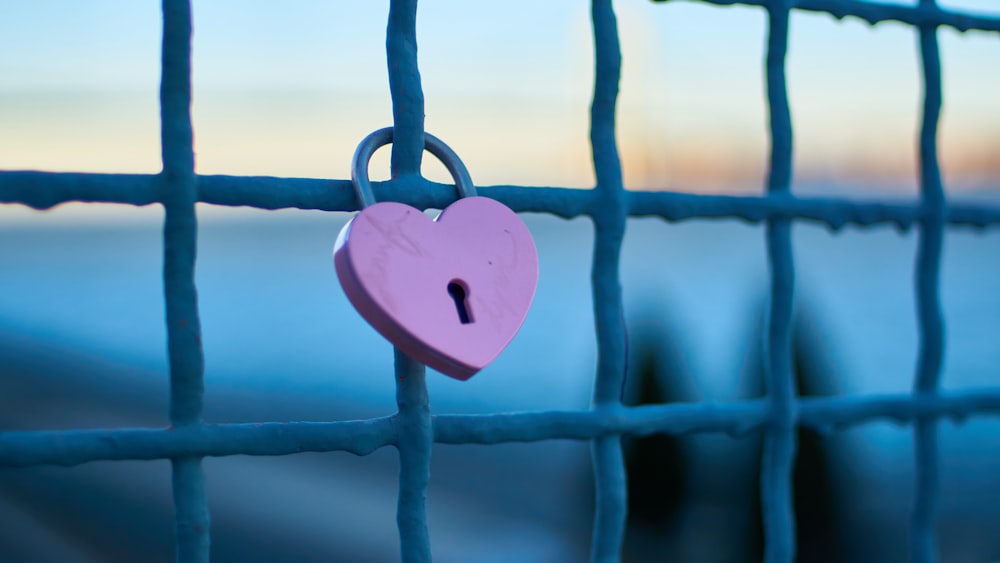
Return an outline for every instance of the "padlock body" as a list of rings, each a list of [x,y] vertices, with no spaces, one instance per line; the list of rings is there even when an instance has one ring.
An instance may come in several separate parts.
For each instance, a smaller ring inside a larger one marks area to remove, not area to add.
[[[532,302],[538,279],[538,255],[529,230],[517,215],[501,203],[486,197],[467,197],[450,204],[435,220],[410,205],[392,202],[377,203],[362,210],[341,231],[333,252],[338,277],[347,297],[364,319],[389,341],[412,358],[444,374],[464,381],[493,361],[511,341],[523,323]]]

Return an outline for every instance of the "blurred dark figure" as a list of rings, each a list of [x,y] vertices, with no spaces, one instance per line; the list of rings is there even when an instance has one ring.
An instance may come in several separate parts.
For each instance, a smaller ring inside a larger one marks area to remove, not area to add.
[[[838,437],[822,435],[811,429],[799,427],[797,431],[797,452],[793,472],[793,488],[796,531],[797,561],[804,563],[830,563],[850,560],[844,550],[840,532],[841,508],[838,504],[842,489],[833,477],[833,465],[840,450],[836,444]],[[792,367],[798,397],[835,396],[838,392],[831,356],[823,337],[824,324],[815,315],[815,310],[800,302],[793,317],[792,352]],[[765,397],[766,383],[764,359],[766,346],[766,315],[761,314],[760,329],[748,356],[748,398]],[[754,492],[754,512],[756,524],[755,553],[763,553],[764,535],[761,519],[760,490],[758,485]],[[759,434],[754,437],[757,461],[762,457],[763,438]],[[754,464],[756,484],[760,481],[760,462]]]
[[[623,559],[630,562],[658,561],[677,549],[669,532],[682,526],[682,508],[688,503],[689,469],[686,465],[692,446],[692,438],[661,434],[643,436],[626,436],[623,441],[627,476],[629,513]],[[629,359],[626,383],[622,398],[624,403],[631,406],[694,400],[682,351],[663,317],[648,315],[629,322]]]
[[[630,563],[669,561],[712,562],[760,562],[764,549],[760,496],[761,432],[742,438],[719,435],[670,436],[662,434],[624,439],[628,483],[629,515],[623,561]],[[831,478],[829,441],[810,430],[798,430],[799,446],[793,481],[797,529],[798,561],[824,563],[844,560],[838,529],[837,495]],[[663,315],[648,314],[630,324],[630,366],[624,400],[629,405],[698,401],[677,332]],[[806,308],[800,307],[793,325],[793,368],[800,397],[834,394],[834,378],[824,345],[820,328]],[[749,345],[741,400],[764,396],[765,383],[763,359],[766,329],[759,317],[748,323]]]

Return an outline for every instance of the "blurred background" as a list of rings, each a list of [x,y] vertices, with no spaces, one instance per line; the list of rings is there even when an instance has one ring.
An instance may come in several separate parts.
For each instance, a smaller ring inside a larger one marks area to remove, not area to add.
[[[0,205],[0,428],[6,430],[166,425],[167,373],[162,297],[161,208],[66,204],[46,212]],[[201,207],[198,276],[206,359],[207,421],[336,420],[389,414],[395,410],[390,346],[358,317],[338,287],[330,253],[347,214]],[[369,132],[392,122],[383,48],[387,3],[243,2],[194,2],[194,126],[198,173],[347,178],[354,145]],[[423,0],[417,20],[427,128],[459,152],[477,183],[589,188],[594,184],[587,134],[593,60],[587,3],[511,1],[499,5]],[[120,0],[0,2],[0,170],[158,173],[159,3]],[[760,8],[618,1],[623,54],[619,134],[627,188],[709,193],[761,193],[768,141],[761,69],[767,17]],[[626,398],[629,403],[738,400],[762,395],[760,351],[767,278],[763,228],[734,221],[667,222],[644,219],[629,221],[621,266],[632,352]],[[794,189],[799,193],[910,201],[916,194],[916,149],[921,82],[914,31],[900,24],[869,25],[797,12],[792,16],[788,76],[796,139]],[[395,522],[396,454],[387,448],[363,459],[344,453],[206,460],[216,561],[397,561]],[[840,232],[800,222],[793,228],[798,282],[795,342],[797,378],[803,396],[908,392],[918,349],[911,276],[917,237],[885,227]],[[587,444],[554,441],[497,446],[435,446],[429,509],[433,553],[438,561],[585,561],[593,506]],[[0,561],[167,561],[173,559],[169,463],[159,460],[0,471]],[[761,548],[757,478],[760,438],[755,435],[627,439],[631,510],[625,561],[754,561]],[[539,248],[541,275],[536,301],[521,332],[497,362],[466,383],[433,374],[428,379],[435,413],[587,408],[596,363],[589,280],[591,223],[524,215]],[[906,561],[913,482],[911,429],[879,423],[827,436],[802,433],[795,487],[801,561]],[[943,178],[952,201],[1000,203],[1000,45],[995,34],[941,30],[945,106],[940,135]],[[948,335],[942,386],[948,390],[997,385],[1000,360],[1000,234],[961,228],[946,233],[941,285]],[[1000,561],[1000,425],[994,417],[942,425],[941,560]],[[946,7],[1000,16],[1000,6],[989,0],[940,1]],[[388,177],[388,149],[373,162],[373,177]],[[444,168],[427,157],[425,176],[447,182]]]

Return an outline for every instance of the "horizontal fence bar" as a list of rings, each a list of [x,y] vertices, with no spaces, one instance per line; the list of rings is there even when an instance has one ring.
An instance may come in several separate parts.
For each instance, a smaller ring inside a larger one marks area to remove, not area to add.
[[[0,431],[0,466],[74,465],[101,460],[148,460],[184,456],[220,457],[234,455],[275,456],[299,453],[342,451],[364,456],[382,447],[397,444],[398,418],[392,416],[362,420],[325,422],[206,424],[164,429],[138,428],[52,431]],[[762,400],[727,403],[677,403],[632,407],[610,406],[584,411],[521,412],[477,415],[436,415],[433,422],[435,442],[450,444],[496,444],[510,442],[533,442],[554,439],[588,440],[614,434],[648,435],[656,433],[681,434],[713,432],[741,436],[756,430],[767,418],[767,404]],[[881,420],[903,424],[919,419],[948,418],[958,421],[973,417],[1000,416],[1000,387],[920,396],[910,394],[806,398],[798,399],[798,425],[826,433]]]
[[[395,443],[395,421],[391,416],[366,420],[333,422],[280,422],[224,424],[196,424],[173,428],[138,428],[85,430],[0,432],[0,466],[23,466],[50,464],[70,466],[97,460],[147,460],[195,456],[216,457],[234,455],[275,456],[307,452],[345,451],[359,455],[366,455],[380,448]]]
[[[924,212],[920,201],[904,202],[868,201],[844,198],[804,197],[789,195],[753,196],[706,195],[662,191],[630,191],[626,193],[630,217],[658,217],[671,221],[698,219],[737,219],[757,223],[774,218],[788,218],[820,223],[836,229],[849,225],[863,227],[889,224],[905,230],[920,220]],[[158,175],[59,173],[28,171],[0,171],[0,203],[22,204],[37,209],[46,209],[71,201],[144,205],[158,203],[160,181]],[[356,211],[358,207],[350,181],[291,178],[208,175],[199,177],[199,202],[226,206],[243,206],[270,210],[291,208],[332,211]],[[593,190],[583,189],[502,185],[476,188],[479,194],[498,200],[518,212],[542,212],[566,218],[590,215],[595,201]],[[443,208],[456,199],[454,187],[417,178],[405,178],[393,182],[373,183],[378,199],[403,202],[419,208]],[[948,224],[980,228],[1000,226],[1000,204],[950,204],[944,217]]]
[[[855,0],[793,0],[790,4],[793,9],[830,14],[839,20],[848,17],[856,17],[872,25],[879,23],[892,21],[917,26],[937,25],[951,27],[961,32],[972,30],[981,31],[1000,32],[1000,17],[944,9],[937,6],[914,6]],[[700,2],[724,6],[739,5],[761,7],[768,5],[769,0],[696,0]],[[668,0],[656,0],[664,3]]]

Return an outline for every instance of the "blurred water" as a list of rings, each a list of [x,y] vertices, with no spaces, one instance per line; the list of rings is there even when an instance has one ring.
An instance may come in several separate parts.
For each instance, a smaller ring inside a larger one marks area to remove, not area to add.
[[[213,420],[283,417],[320,418],[382,414],[394,411],[391,347],[352,310],[337,283],[331,257],[332,244],[347,214],[213,210],[200,227],[198,279],[206,358],[207,418]],[[0,227],[0,332],[47,343],[122,366],[162,387],[167,376],[162,302],[160,221],[77,225],[62,221],[58,209],[31,222]],[[682,355],[694,400],[723,401],[744,397],[750,348],[758,345],[760,314],[766,300],[767,266],[762,227],[729,220],[669,224],[653,218],[629,221],[621,267],[629,320],[665,316]],[[814,225],[796,224],[794,236],[799,302],[821,335],[833,389],[844,395],[909,391],[918,348],[911,275],[917,237],[886,227],[833,233]],[[592,229],[589,221],[526,215],[540,254],[541,275],[535,303],[521,332],[499,360],[466,383],[430,374],[431,400],[435,412],[487,412],[511,410],[585,408],[589,402],[595,359],[589,276]],[[518,517],[498,520],[494,509],[475,511],[476,526],[500,529],[527,542],[523,560],[551,561],[568,547],[548,527],[533,536],[518,518],[558,521],[562,503],[578,494],[550,485],[586,469],[584,449],[555,442],[519,448],[515,458],[497,448],[437,448],[433,498],[475,498]],[[948,334],[942,385],[949,390],[999,384],[1000,373],[1000,233],[957,229],[946,234],[941,289]],[[878,529],[869,540],[887,542],[882,555],[899,554],[912,496],[912,441],[910,429],[881,423],[841,433],[835,442],[842,487],[850,487],[857,533]],[[954,546],[974,530],[1000,521],[1000,426],[995,418],[975,420],[961,427],[942,423],[942,522]],[[489,554],[493,539],[440,531],[467,520],[469,506],[437,500],[435,549],[461,560],[464,553]],[[552,496],[503,506],[502,498],[522,498],[500,487],[502,473],[534,471],[513,489],[535,483]],[[240,478],[228,483],[230,502],[239,502],[259,462],[217,460],[209,468],[241,467]],[[382,521],[391,536],[392,479],[368,521]],[[299,506],[314,494],[289,477],[282,489],[287,506]],[[490,467],[492,500],[484,501],[482,481],[463,472],[466,467]],[[270,398],[270,409],[234,410],[232,406],[262,395]],[[253,508],[224,503],[219,509],[229,520]],[[559,529],[581,530],[579,512]],[[350,501],[341,486],[331,491],[331,500]],[[377,463],[386,476],[393,471],[391,460]],[[349,469],[352,481],[368,470]],[[297,514],[311,521],[311,509]],[[395,543],[383,555],[391,561]]]
[[[236,210],[201,224],[198,279],[206,358],[206,377],[209,387],[313,387],[379,407],[392,408],[391,347],[358,317],[339,288],[330,256],[333,241],[348,215]],[[76,227],[56,225],[57,211],[42,222],[0,228],[0,323],[9,330],[87,350],[156,373],[166,373],[161,281],[161,239],[159,223]],[[646,218],[629,222],[621,269],[628,311],[666,315],[678,327],[696,383],[706,401],[735,398],[740,366],[768,286],[762,227],[730,221],[668,223]],[[821,324],[836,362],[843,394],[909,391],[915,366],[917,335],[911,273],[916,244],[915,233],[900,234],[888,227],[832,233],[820,226],[797,224],[794,233],[798,296]],[[580,408],[587,404],[595,360],[589,276],[592,229],[588,221],[526,215],[540,251],[541,274],[536,300],[522,331],[497,362],[466,383],[432,376],[432,396],[439,409],[465,411]],[[943,386],[952,389],[996,384],[1000,350],[1000,234],[953,230],[946,235],[941,287],[948,334]]]

